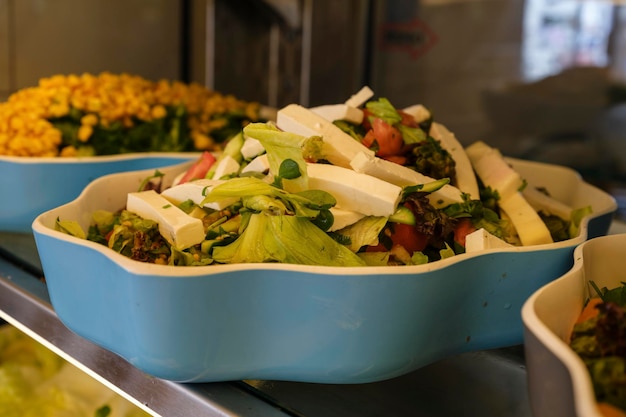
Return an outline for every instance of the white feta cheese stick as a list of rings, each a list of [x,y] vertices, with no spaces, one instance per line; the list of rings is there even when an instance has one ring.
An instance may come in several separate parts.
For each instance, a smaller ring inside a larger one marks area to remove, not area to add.
[[[411,169],[387,160],[359,152],[351,162],[351,167],[357,172],[367,174],[400,187],[412,186],[420,184],[425,184],[436,180]],[[463,202],[462,193],[458,188],[447,184],[440,189],[428,195],[430,204],[436,208],[442,208],[454,203],[458,203]]]
[[[401,111],[410,115],[415,119],[417,123],[420,123],[427,120],[431,117],[431,113],[426,107],[421,104],[416,104],[405,108]]]
[[[224,176],[238,173],[240,166],[239,162],[229,155],[225,154],[215,163],[217,164],[212,176],[212,179],[218,180]]]
[[[334,104],[330,105],[324,105],[311,108],[310,110],[319,115],[332,122],[336,120],[345,120],[351,123],[358,124],[362,123],[364,115],[361,109],[343,104]]]
[[[331,122],[319,115],[308,109],[296,104],[291,104],[278,111],[277,120],[277,125],[281,130],[301,135],[306,137],[319,136],[323,138],[323,149],[324,157],[330,162],[335,165],[347,168],[350,166],[350,162],[357,153],[363,152],[374,155],[374,152],[366,147],[336,126]]]
[[[506,200],[509,196],[518,192],[522,187],[524,182],[519,173],[514,170],[504,158],[498,149],[493,148],[481,141],[477,141],[465,148],[465,151],[476,173],[485,185],[490,187],[498,192],[501,200]]]
[[[357,108],[361,106],[367,102],[370,98],[374,96],[374,92],[367,86],[364,86],[355,94],[350,97],[345,103],[348,106]]]
[[[162,236],[174,247],[179,250],[185,249],[202,242],[205,237],[205,231],[201,220],[190,216],[153,190],[139,192],[129,193],[127,197],[127,210],[132,212],[145,219],[153,220],[158,223],[159,230]]]
[[[526,201],[521,192],[517,192],[504,199],[499,201],[499,205],[509,218],[516,230],[522,245],[524,246],[554,243],[549,230],[534,208]]]
[[[262,154],[253,159],[253,160],[241,170],[241,173],[256,172],[260,173],[265,174],[270,170],[270,166],[269,159],[267,154]]]
[[[264,148],[260,141],[254,138],[246,137],[243,143],[240,151],[242,155],[245,160],[250,160],[261,154],[265,152]]]
[[[557,216],[564,220],[568,221],[571,220],[571,214],[573,210],[570,206],[550,196],[530,185],[528,185],[523,189],[522,194],[533,208],[537,211],[542,211],[549,214]]]
[[[161,192],[161,196],[165,197],[168,200],[177,205],[188,200],[191,200],[199,206],[213,187],[224,182],[223,180],[203,179],[191,181],[168,188]],[[205,204],[202,206],[216,210],[220,210],[234,203],[239,199],[236,198],[231,198]]]
[[[337,207],[332,207],[329,211],[333,214],[334,220],[333,225],[327,230],[330,232],[343,229],[343,228],[355,223],[361,219],[365,217],[365,215],[361,213],[355,211],[342,209]]]
[[[465,247],[466,253],[470,253],[480,251],[487,249],[502,248],[510,248],[514,246],[490,233],[483,228],[481,228],[466,235]]]
[[[463,146],[458,140],[452,132],[447,129],[444,125],[433,122],[429,133],[434,139],[439,140],[443,148],[449,152],[455,162],[456,178],[452,179],[452,184],[469,195],[471,199],[478,200],[480,199],[478,184],[475,173],[470,160]]]
[[[321,164],[307,163],[307,172],[309,179],[309,188],[323,190],[334,196],[337,202],[336,206],[342,209],[356,211],[365,215],[378,216],[389,216],[394,213],[402,195],[402,188],[372,176],[354,171],[350,169],[328,164]]]

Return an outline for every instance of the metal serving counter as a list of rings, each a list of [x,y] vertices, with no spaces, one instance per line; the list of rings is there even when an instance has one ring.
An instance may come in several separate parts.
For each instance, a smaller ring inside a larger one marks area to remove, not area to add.
[[[460,354],[435,363],[404,376],[377,383],[346,385],[315,384],[277,381],[236,381],[219,383],[183,384],[163,380],[146,375],[120,357],[91,343],[68,330],[57,317],[50,303],[34,239],[31,234],[0,233],[0,318],[22,330],[90,375],[153,415],[167,417],[236,416],[321,416],[325,417],[346,416],[414,416],[418,417],[443,416],[531,416],[526,387],[526,375],[522,346]]]

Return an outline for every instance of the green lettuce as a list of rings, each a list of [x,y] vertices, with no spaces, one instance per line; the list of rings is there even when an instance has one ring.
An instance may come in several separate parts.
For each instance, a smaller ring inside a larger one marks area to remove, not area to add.
[[[216,262],[225,263],[250,263],[273,262],[312,265],[347,266],[364,266],[365,262],[349,249],[333,240],[330,236],[307,219],[295,216],[283,215],[276,216],[263,213],[256,213],[251,215],[248,225],[241,235],[230,245],[214,247],[212,257]]]

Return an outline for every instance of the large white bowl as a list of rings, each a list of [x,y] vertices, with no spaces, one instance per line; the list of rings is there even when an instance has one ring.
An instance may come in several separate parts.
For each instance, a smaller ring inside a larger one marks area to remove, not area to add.
[[[203,382],[245,379],[284,380],[331,383],[364,383],[396,377],[455,353],[521,344],[523,339],[520,312],[523,303],[536,289],[566,272],[572,265],[573,248],[588,238],[607,233],[616,205],[613,197],[586,183],[571,169],[526,161],[509,160],[532,184],[545,187],[556,197],[576,207],[591,205],[594,213],[583,220],[579,237],[562,242],[546,245],[495,250],[466,254],[420,266],[372,267],[332,267],[277,264],[243,264],[190,267],[165,266],[135,262],[101,245],[54,231],[55,219],[76,220],[86,228],[95,209],[117,210],[125,205],[127,193],[135,191],[152,170],[105,176],[91,183],[76,200],[38,216],[32,224],[53,307],[62,321],[76,333],[116,353],[151,375],[182,382]],[[166,184],[181,171],[181,166],[164,168]]]
[[[597,408],[591,379],[582,360],[569,346],[569,338],[576,320],[581,313],[586,301],[591,295],[595,295],[588,282],[593,280],[599,287],[616,288],[626,279],[626,233],[595,238],[584,243],[574,250],[574,266],[562,276],[536,291],[523,306],[522,313],[524,328],[525,358],[527,366],[531,406],[535,417],[602,417]]]
[[[106,156],[86,157],[22,157],[0,156],[0,193],[3,202],[0,206],[0,230],[5,231],[30,233],[32,222],[38,214],[70,201],[77,197],[87,184],[99,177],[108,174],[134,170],[140,170],[178,164],[198,157],[200,153],[135,153]]]

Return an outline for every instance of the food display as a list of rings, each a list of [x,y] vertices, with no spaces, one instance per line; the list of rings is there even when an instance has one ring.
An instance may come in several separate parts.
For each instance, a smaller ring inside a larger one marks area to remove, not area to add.
[[[464,149],[452,133],[434,120],[423,106],[397,110],[387,99],[367,100],[362,106],[344,105],[307,109],[295,104],[278,110],[276,123],[251,123],[229,141],[219,156],[206,153],[170,188],[160,186],[161,176],[147,180],[144,188],[128,195],[126,205],[116,212],[96,211],[89,231],[83,230],[69,219],[59,219],[58,229],[104,244],[134,260],[167,265],[195,265],[270,262],[336,266],[395,265],[417,265],[464,253],[496,248],[552,244],[577,237],[582,218],[592,213],[591,205],[572,207],[552,197],[550,191],[530,185],[497,150],[482,142],[474,143]]]
[[[153,82],[131,74],[102,74],[58,75],[41,79],[38,85],[17,91],[0,104],[0,193],[12,204],[4,204],[0,209],[0,231],[30,233],[32,222],[37,214],[74,199],[91,180],[110,173],[161,167],[195,159],[199,151],[220,149],[225,141],[249,122],[263,120],[273,114],[257,104],[209,90],[199,85],[165,80]]]
[[[151,81],[136,75],[106,73],[58,75],[41,79],[37,86],[21,89],[10,96],[6,102],[0,103],[0,155],[15,156],[83,156],[110,155],[133,152],[186,152],[202,150],[215,150],[247,122],[261,120],[261,106],[257,103],[248,102],[210,90],[198,84],[167,80]]]
[[[86,374],[74,365],[62,358],[15,327],[4,323],[0,328],[0,411],[0,415],[7,417],[51,417],[55,416],[74,417],[148,417],[149,414]]]
[[[491,177],[511,203],[519,201],[524,190],[542,190],[524,200],[567,209],[558,229],[577,230],[565,238],[553,237],[537,209],[523,210],[519,219],[540,219],[521,229],[533,232],[523,237],[519,232],[500,235],[484,221],[503,217],[487,200],[468,200],[459,176],[434,178],[376,154],[377,145],[367,146],[331,121],[368,109],[361,97],[356,105],[332,105],[345,116],[320,116],[315,110],[293,105],[278,110],[276,123],[250,123],[218,153],[206,153],[180,165],[107,175],[92,181],[74,201],[42,213],[33,221],[33,231],[53,308],[65,325],[79,335],[115,353],[148,374],[182,383],[250,379],[337,383],[365,383],[397,377],[456,353],[515,345],[522,342],[521,305],[535,290],[568,271],[574,248],[587,239],[606,234],[617,206],[613,197],[582,180],[574,169],[504,157],[483,142],[459,156],[488,155],[503,176]],[[450,240],[432,238],[423,249],[395,246],[391,238],[397,225],[428,224],[414,207],[426,208],[434,230],[443,230],[443,214],[456,226],[463,220],[476,220],[476,246],[470,249],[471,233],[465,233],[465,248]],[[473,176],[479,190],[490,177]],[[584,213],[579,222],[569,221],[573,212]],[[467,207],[474,207],[482,217],[469,215]],[[521,239],[541,239],[523,245]]]
[[[538,417],[554,416],[557,409],[564,415],[580,417],[620,417],[626,415],[624,408],[624,353],[623,349],[624,327],[624,291],[623,264],[626,235],[617,234],[595,238],[583,243],[574,250],[574,266],[560,277],[537,290],[523,306],[522,316],[525,329],[524,336],[525,355],[529,380],[529,393],[533,414]]]

